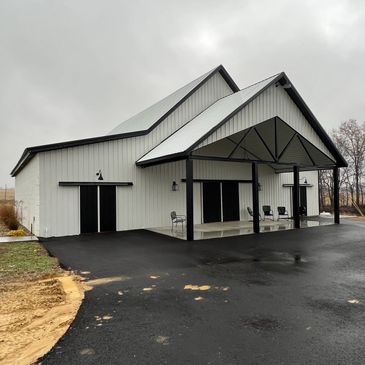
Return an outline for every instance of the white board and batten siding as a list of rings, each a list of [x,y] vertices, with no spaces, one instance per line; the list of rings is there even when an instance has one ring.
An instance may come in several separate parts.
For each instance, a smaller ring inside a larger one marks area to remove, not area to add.
[[[18,174],[15,180],[15,199],[17,206],[17,213],[22,224],[36,235],[40,235],[40,228],[39,224],[40,220],[40,169],[39,162],[40,160],[37,154],[23,169],[20,174]]]

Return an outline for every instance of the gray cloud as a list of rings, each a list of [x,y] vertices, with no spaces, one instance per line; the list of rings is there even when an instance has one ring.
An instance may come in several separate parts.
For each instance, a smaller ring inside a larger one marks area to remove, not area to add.
[[[67,0],[61,1],[1,0],[0,5],[0,122],[1,144],[0,185],[14,183],[8,174],[25,147],[34,145],[105,134],[121,121],[144,108],[222,62],[241,87],[281,71],[285,71],[323,125],[328,131],[341,121],[350,118],[365,119],[365,104],[363,100],[365,41],[365,3],[361,1],[295,1],[291,0],[237,1],[233,0],[177,1],[83,1]]]

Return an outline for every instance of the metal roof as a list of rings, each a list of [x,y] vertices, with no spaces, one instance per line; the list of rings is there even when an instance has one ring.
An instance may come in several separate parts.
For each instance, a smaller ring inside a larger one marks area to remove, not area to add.
[[[34,155],[40,152],[55,150],[63,148],[73,147],[133,137],[138,136],[146,135],[169,115],[215,74],[219,73],[227,83],[234,93],[240,90],[226,70],[222,65],[219,66],[206,73],[175,92],[161,101],[142,112],[122,123],[108,134],[103,136],[89,138],[56,143],[36,146],[26,148],[16,165],[11,172],[11,176],[15,176],[32,159]]]
[[[169,95],[146,109],[121,123],[107,134],[110,135],[143,131],[149,130],[151,128],[162,119],[164,119],[171,110],[193,92],[204,82],[212,76],[215,72],[220,71],[220,72],[234,92],[239,90],[231,78],[229,81],[226,76],[230,76],[223,72],[223,66],[218,66]]]
[[[281,74],[277,74],[244,89],[238,92],[225,97],[219,100],[170,136],[138,160],[137,164],[160,158],[164,156],[183,153],[189,149],[193,144],[197,142],[205,135],[215,127],[223,120],[233,113],[257,94],[262,91]]]
[[[238,92],[220,99],[196,117],[175,132],[150,151],[141,157],[136,163],[139,166],[148,166],[164,162],[174,161],[185,158],[205,139],[212,133],[231,118],[271,85],[280,82],[281,85],[291,85],[286,90],[289,95],[335,159],[337,167],[346,167],[347,163],[330,138],[292,84],[284,72],[282,72],[243,89]]]

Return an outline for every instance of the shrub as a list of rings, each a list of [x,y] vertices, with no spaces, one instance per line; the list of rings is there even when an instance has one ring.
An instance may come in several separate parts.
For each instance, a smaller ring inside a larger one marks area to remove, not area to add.
[[[6,225],[10,230],[15,230],[18,228],[19,224],[16,215],[15,209],[13,205],[4,205],[0,206],[0,219],[2,219]]]
[[[10,236],[25,236],[27,235],[25,231],[22,229],[17,229],[15,230],[11,230],[7,232],[7,235]]]

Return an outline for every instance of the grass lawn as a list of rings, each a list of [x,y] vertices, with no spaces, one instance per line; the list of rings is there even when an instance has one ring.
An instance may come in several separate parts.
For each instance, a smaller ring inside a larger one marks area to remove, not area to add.
[[[0,282],[12,281],[24,278],[29,280],[43,278],[53,276],[59,273],[60,270],[57,259],[50,257],[45,249],[37,242],[15,242],[13,243],[8,243],[0,244]]]

